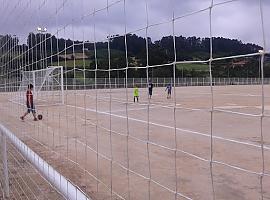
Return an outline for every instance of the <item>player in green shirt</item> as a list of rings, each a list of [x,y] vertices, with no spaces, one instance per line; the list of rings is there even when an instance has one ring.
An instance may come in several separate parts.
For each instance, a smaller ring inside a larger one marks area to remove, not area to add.
[[[136,98],[138,103],[139,98],[139,91],[137,86],[135,86],[133,94],[134,98],[134,102],[135,104],[135,100]]]

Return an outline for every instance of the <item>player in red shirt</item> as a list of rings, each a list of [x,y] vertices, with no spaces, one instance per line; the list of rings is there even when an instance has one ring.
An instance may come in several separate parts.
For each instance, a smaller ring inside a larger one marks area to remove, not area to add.
[[[33,91],[33,86],[34,85],[30,84],[28,85],[28,89],[26,93],[26,97],[27,113],[26,111],[24,115],[20,117],[22,121],[23,119],[24,121],[25,116],[29,114],[31,111],[34,117],[34,121],[38,121],[37,116],[36,118],[36,113],[34,104],[33,100],[33,96],[32,89]]]

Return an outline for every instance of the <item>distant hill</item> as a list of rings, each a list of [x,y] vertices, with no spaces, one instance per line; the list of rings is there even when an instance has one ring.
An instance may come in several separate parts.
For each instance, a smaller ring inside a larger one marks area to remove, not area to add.
[[[96,65],[95,56],[97,60],[98,69],[108,69],[108,42],[96,42],[96,44],[88,41],[73,41],[69,39],[57,38],[49,34],[38,34],[30,33],[27,41],[27,45],[22,46],[18,45],[21,51],[31,48],[33,53],[27,56],[32,60],[41,60],[41,48],[44,55],[46,49],[46,56],[53,55],[49,60],[53,61],[53,65],[57,65],[60,61],[62,65],[66,64],[69,69],[74,67],[80,68],[95,69]],[[176,57],[176,61],[208,61],[210,54],[210,38],[175,36],[175,51],[174,48],[174,40],[173,36],[166,36],[156,41],[152,41],[151,38],[147,38],[148,46],[148,65],[158,65],[172,63]],[[146,77],[146,69],[136,69],[136,67],[142,67],[147,65],[146,50],[146,39],[134,34],[127,34],[125,43],[125,37],[116,35],[109,40],[110,52],[110,64],[111,68],[126,68],[126,53],[125,48],[127,45],[128,61],[129,66],[134,68],[128,71],[130,77]],[[216,61],[212,63],[213,76],[221,77],[233,76],[242,77],[251,77],[258,76],[259,70],[258,56],[239,58]],[[213,58],[254,53],[263,48],[257,45],[249,43],[245,44],[238,40],[219,37],[212,38],[213,46]],[[204,77],[209,76],[209,70],[207,62],[199,64],[177,64],[176,69],[176,75],[186,77]],[[173,76],[173,66],[161,67],[149,68],[149,75],[162,77]],[[111,76],[125,77],[124,69],[117,71],[111,72]],[[108,77],[108,72],[99,72],[98,77]],[[269,64],[266,64],[265,75],[270,77],[270,70],[268,70]],[[47,40],[46,45],[40,46],[40,41]],[[8,36],[4,36],[0,41],[8,40]],[[94,73],[88,73],[87,76],[94,77]],[[15,43],[19,42],[13,39]]]

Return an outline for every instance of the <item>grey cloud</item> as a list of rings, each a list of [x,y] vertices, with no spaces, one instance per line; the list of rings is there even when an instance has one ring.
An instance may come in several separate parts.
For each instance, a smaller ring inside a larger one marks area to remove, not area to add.
[[[59,36],[78,39],[93,40],[93,28],[95,23],[97,41],[105,39],[108,34],[124,34],[125,22],[129,33],[146,26],[147,18],[145,0],[126,0],[126,18],[124,11],[124,1],[120,1],[112,5],[106,10],[107,0],[95,0],[97,1],[81,0],[76,1],[68,0],[60,0],[54,1],[50,0],[46,0],[44,6],[40,9],[40,4],[45,0],[39,0],[31,1],[31,5],[27,7],[28,1],[22,1],[12,13],[11,11],[19,0],[2,0],[7,4],[9,1],[9,6],[3,6],[0,9],[7,17],[0,19],[0,24],[2,33],[9,33],[19,35],[21,39],[26,37],[28,33],[35,30],[37,26],[46,26],[49,32],[55,33],[59,28],[69,24],[74,24],[58,32]],[[250,42],[262,45],[262,32],[258,0],[241,0],[214,7],[212,19],[213,24],[213,35],[238,39],[244,42]],[[149,24],[153,24],[167,21],[171,19],[173,14],[177,17],[209,7],[212,0],[147,0]],[[188,36],[209,37],[209,10],[175,20],[175,35],[181,35]],[[172,35],[172,22],[157,26],[151,26],[148,33],[154,40],[166,35]],[[267,45],[269,46],[270,34],[270,11],[270,0],[262,0],[264,15],[265,29]],[[145,37],[145,29],[135,33]],[[93,11],[105,8],[92,16]],[[221,3],[225,0],[214,0],[214,3]],[[110,5],[117,0],[108,0]],[[58,10],[57,18],[55,14]],[[82,20],[82,16],[87,16]]]

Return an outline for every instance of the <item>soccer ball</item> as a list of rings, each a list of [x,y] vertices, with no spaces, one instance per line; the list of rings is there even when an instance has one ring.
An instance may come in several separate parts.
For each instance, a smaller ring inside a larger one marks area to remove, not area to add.
[[[41,121],[43,117],[40,113],[38,116],[39,121],[40,119]]]

